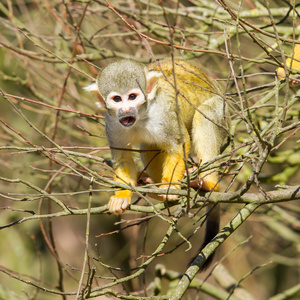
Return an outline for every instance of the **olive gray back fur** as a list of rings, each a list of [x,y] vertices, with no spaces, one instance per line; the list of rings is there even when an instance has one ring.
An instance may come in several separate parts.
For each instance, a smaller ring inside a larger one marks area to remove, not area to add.
[[[113,91],[123,94],[127,93],[131,89],[139,87],[145,94],[146,83],[145,66],[142,64],[133,60],[127,59],[123,59],[114,62],[110,64],[102,70],[100,72],[97,79],[97,82],[100,93],[105,101],[108,94]]]

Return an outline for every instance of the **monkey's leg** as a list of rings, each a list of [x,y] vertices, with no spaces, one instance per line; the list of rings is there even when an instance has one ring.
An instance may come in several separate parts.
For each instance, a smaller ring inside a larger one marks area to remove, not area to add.
[[[183,174],[185,170],[185,159],[189,153],[190,147],[190,140],[188,134],[185,140],[184,145],[177,145],[176,149],[172,148],[170,151],[166,151],[165,154],[164,162],[163,166],[161,182],[163,183],[176,182],[174,183],[182,181]],[[170,184],[172,185],[165,185],[160,186],[161,189],[180,189],[180,185]],[[164,200],[173,200],[177,199],[178,195],[163,195]],[[186,155],[183,155],[185,151]]]
[[[113,150],[112,153],[113,155],[115,176],[114,177],[114,181],[125,184],[129,185],[134,186],[136,185],[137,177],[137,173],[136,166],[133,160],[132,153],[129,151]],[[119,191],[116,191],[114,196],[111,196],[108,205],[109,210],[113,213],[118,214],[124,212],[131,202],[132,191],[128,190],[123,190]]]
[[[167,183],[174,182],[178,182],[182,179],[185,168],[183,149],[183,145],[178,145],[174,148],[173,146],[171,149],[163,151],[159,154],[152,151],[146,152],[141,152],[141,157],[146,168],[145,171],[155,182]],[[173,200],[178,197],[175,195],[149,195],[155,199],[164,200]],[[164,184],[158,188],[165,189],[180,189],[180,185],[170,184]],[[156,146],[144,144],[140,146],[142,150],[156,150],[159,148]],[[186,153],[188,153],[190,146],[189,138],[188,141],[185,145],[185,149]]]
[[[227,132],[215,124],[220,124],[226,128],[227,124],[223,112],[223,106],[222,99],[217,96],[214,96],[198,108],[200,111],[204,113],[205,116],[196,111],[193,120],[193,139],[194,149],[200,163],[205,163],[219,154],[219,150]],[[220,212],[220,206],[211,204],[207,208],[207,215],[205,239],[199,251],[200,252],[215,236],[219,232]],[[202,184],[202,189],[209,191],[213,190],[217,192],[219,188],[218,181],[218,173],[215,171],[207,171],[200,174],[200,180]],[[208,267],[212,260],[213,256],[210,256],[201,269],[204,269]],[[206,115],[209,118],[205,118]]]
[[[202,164],[210,160],[219,155],[220,148],[227,133],[220,126],[227,127],[227,122],[225,118],[222,99],[218,96],[213,96],[198,108],[204,115],[196,111],[194,117],[193,122],[192,137],[194,149],[200,163]],[[214,170],[209,170],[211,171],[202,172],[199,176],[202,183],[202,189],[209,191],[212,190],[218,191],[218,172]]]
[[[162,169],[165,158],[165,153],[159,150],[159,147],[155,145],[150,145],[145,143],[140,145],[140,149],[143,150],[140,155],[143,162],[144,168],[143,172],[144,171],[147,175],[149,177],[148,182],[151,183],[157,183],[161,182],[162,174]],[[146,194],[154,199],[164,201],[162,200],[166,200],[158,194],[150,193]]]
[[[151,145],[143,143],[139,146],[142,151],[140,155],[145,169],[144,170],[151,178],[153,180],[156,182],[161,182],[162,166],[163,166],[164,158],[164,153],[163,153],[159,151],[159,147],[155,145]]]

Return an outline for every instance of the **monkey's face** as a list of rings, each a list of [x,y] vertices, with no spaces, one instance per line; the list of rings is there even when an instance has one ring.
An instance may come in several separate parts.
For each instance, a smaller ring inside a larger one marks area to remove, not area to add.
[[[106,103],[107,109],[110,110],[110,115],[114,117],[125,127],[129,127],[135,124],[138,116],[139,107],[146,102],[144,94],[140,88],[134,88],[123,94],[114,91],[110,92],[107,96]]]

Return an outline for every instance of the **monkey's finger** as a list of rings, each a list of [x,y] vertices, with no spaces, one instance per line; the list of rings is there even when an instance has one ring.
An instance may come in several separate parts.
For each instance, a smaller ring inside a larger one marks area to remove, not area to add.
[[[129,202],[127,198],[123,198],[112,196],[110,199],[109,204],[108,202],[108,207],[110,211],[111,212],[115,214],[119,214],[124,212],[129,205]]]
[[[162,197],[162,195],[151,193],[147,193],[147,197],[148,196],[156,200],[163,201],[165,201],[165,199],[166,198]]]
[[[194,189],[198,189],[201,185],[201,181],[200,183],[199,179],[197,175],[195,179],[193,175],[191,178],[190,176],[189,186]],[[198,170],[198,167],[194,166],[190,168],[189,168],[183,172],[183,175],[187,177],[188,176],[189,176],[197,170]]]
[[[164,194],[160,194],[162,195],[158,195],[163,198],[164,202],[165,200],[169,201],[172,201],[177,199],[178,197],[178,195]],[[178,185],[161,185],[159,188],[163,190],[174,189],[180,189],[180,186]]]
[[[144,176],[140,178],[141,183],[146,184],[153,184],[156,182],[149,176]]]
[[[191,174],[196,170],[199,169],[195,166],[194,166],[190,168],[188,168],[187,172],[186,169],[183,173],[184,176],[187,176]]]

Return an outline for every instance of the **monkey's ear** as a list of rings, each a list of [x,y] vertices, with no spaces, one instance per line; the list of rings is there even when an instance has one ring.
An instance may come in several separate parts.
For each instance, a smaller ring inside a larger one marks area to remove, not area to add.
[[[92,94],[97,96],[99,100],[100,107],[105,107],[106,104],[105,101],[100,94],[98,88],[97,83],[95,82],[88,86],[84,87],[84,90],[88,92],[92,93]]]
[[[146,75],[147,82],[146,91],[147,95],[147,99],[150,100],[154,99],[156,95],[158,78],[162,75],[162,73],[155,71],[148,71]]]
[[[98,92],[98,90],[97,83],[95,82],[83,88],[85,90],[92,93],[94,92]]]

